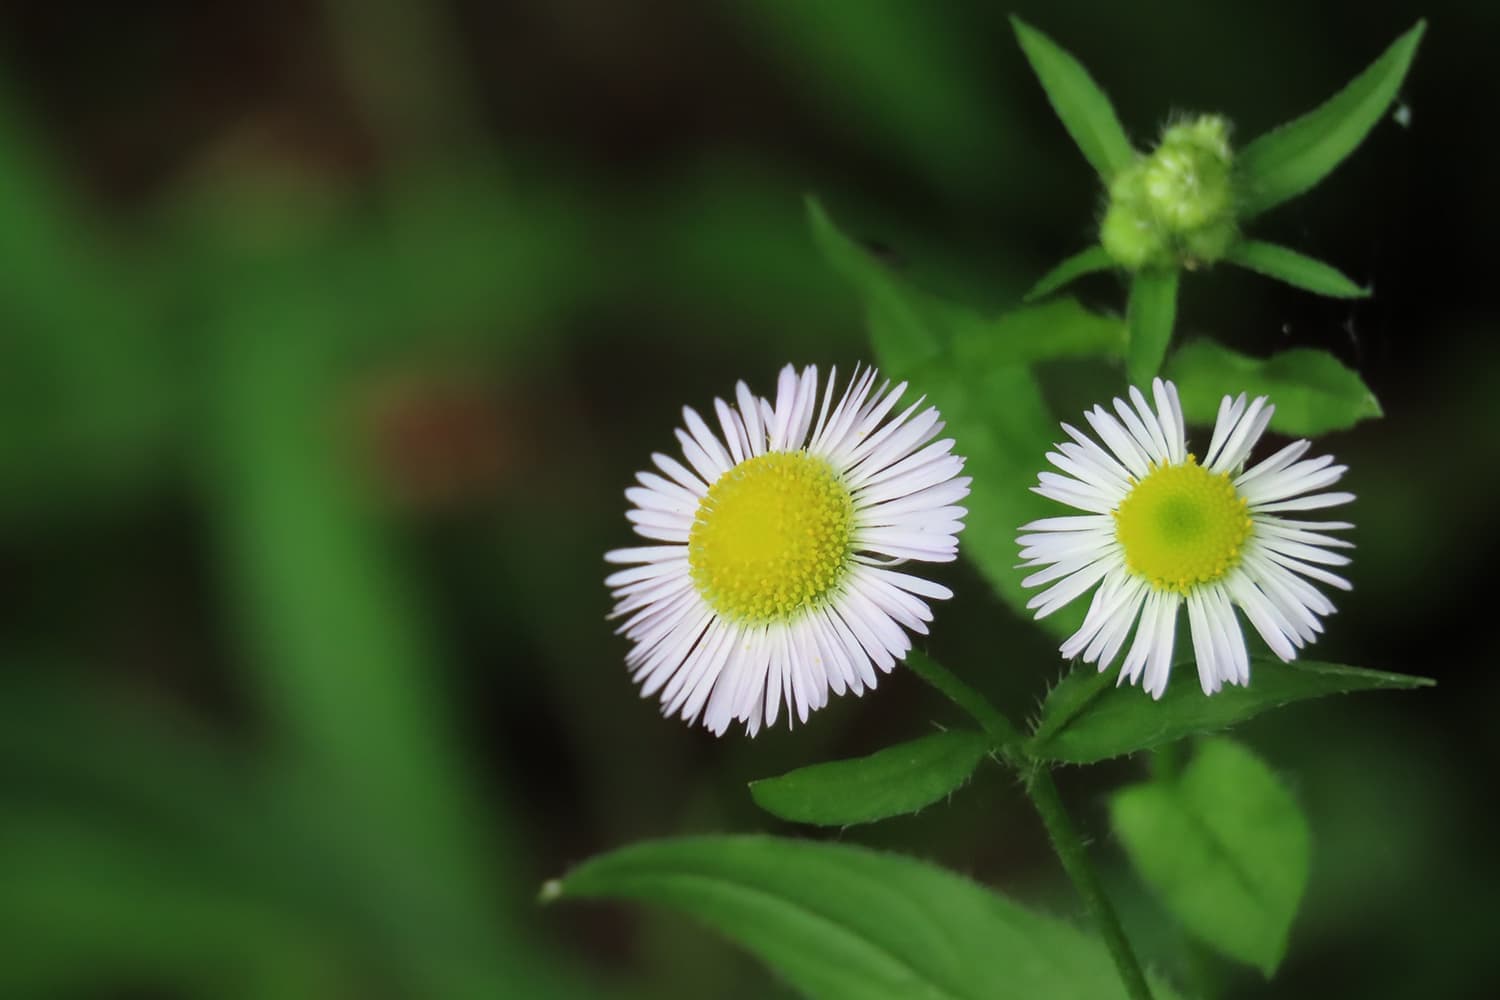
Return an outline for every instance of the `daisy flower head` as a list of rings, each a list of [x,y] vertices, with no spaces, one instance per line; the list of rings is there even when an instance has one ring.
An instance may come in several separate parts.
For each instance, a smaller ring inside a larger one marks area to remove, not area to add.
[[[836,371],[821,386],[815,366],[798,371],[789,365],[780,372],[774,402],[737,383],[734,402],[714,401],[717,430],[689,407],[676,434],[685,462],[659,452],[626,494],[633,530],[655,544],[606,552],[605,561],[629,566],[608,576],[619,631],[633,644],[625,660],[644,696],[659,696],[664,713],[723,734],[733,720],[744,723],[750,736],[775,722],[783,704],[803,722],[833,694],[862,694],[911,649],[910,632],[925,634],[933,615],[926,601],[950,598],[950,589],[893,567],[908,561],[945,562],[955,559],[969,485],[951,439],[935,440],[943,426],[937,410],[918,399],[892,416],[909,386],[878,381],[875,369],[856,370],[836,402]]]
[[[1155,409],[1137,387],[1113,401],[1114,414],[1099,405],[1084,415],[1098,441],[1066,423],[1061,426],[1070,439],[1045,457],[1059,472],[1043,471],[1033,491],[1086,513],[1040,519],[1020,528],[1022,567],[1037,570],[1022,581],[1027,588],[1050,585],[1027,603],[1039,620],[1096,587],[1082,627],[1061,645],[1061,654],[1108,668],[1134,629],[1134,638],[1121,666],[1120,681],[1140,682],[1154,698],[1161,698],[1168,680],[1179,613],[1185,606],[1201,687],[1206,694],[1249,681],[1249,660],[1236,607],[1284,662],[1323,631],[1321,619],[1336,610],[1315,582],[1348,591],[1350,582],[1328,569],[1350,562],[1339,550],[1352,544],[1327,533],[1352,528],[1349,522],[1305,520],[1299,514],[1351,502],[1353,494],[1327,491],[1348,469],[1327,456],[1305,460],[1311,442],[1299,439],[1248,469],[1246,463],[1275,409],[1265,397],[1223,397],[1209,445],[1201,460],[1188,450],[1182,411],[1175,384],[1157,378],[1152,385]]]

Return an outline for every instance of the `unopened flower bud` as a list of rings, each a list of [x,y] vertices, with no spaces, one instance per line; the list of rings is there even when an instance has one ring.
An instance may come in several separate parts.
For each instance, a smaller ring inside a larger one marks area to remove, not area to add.
[[[1100,242],[1115,261],[1129,269],[1210,264],[1224,255],[1237,236],[1231,178],[1232,154],[1228,140],[1229,124],[1219,116],[1203,116],[1168,127],[1156,149],[1118,174],[1110,185],[1110,203],[1101,225]]]

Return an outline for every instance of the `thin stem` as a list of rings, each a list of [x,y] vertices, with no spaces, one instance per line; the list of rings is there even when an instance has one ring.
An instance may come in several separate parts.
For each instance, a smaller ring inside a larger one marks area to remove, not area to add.
[[[908,654],[906,665],[921,678],[978,721],[996,748],[1010,758],[1018,753],[1024,739],[1013,723],[998,710],[980,693],[937,662],[919,651],[915,650]]]
[[[1105,942],[1128,994],[1134,1000],[1153,1000],[1144,975],[1120,923],[1065,809],[1050,770],[1038,762],[1025,772],[1026,789],[1048,832],[1055,851]]]

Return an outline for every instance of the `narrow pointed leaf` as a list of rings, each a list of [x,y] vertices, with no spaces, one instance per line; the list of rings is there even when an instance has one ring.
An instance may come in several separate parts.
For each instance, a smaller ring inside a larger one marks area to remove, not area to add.
[[[1036,914],[962,877],[912,859],[846,845],[822,844],[759,836],[713,836],[642,843],[593,859],[543,889],[543,900],[586,898],[629,899],[666,907],[706,923],[757,955],[801,993],[829,1000],[980,1000],[1124,997],[1103,943],[1065,922]],[[1158,1000],[1174,995],[1158,982],[1152,988]]]
[[[1089,162],[1106,182],[1131,163],[1136,155],[1109,99],[1079,62],[1045,35],[1013,16],[1012,24],[1018,40],[1056,113]]]
[[[1139,271],[1133,277],[1127,308],[1129,339],[1127,351],[1127,372],[1131,381],[1138,385],[1147,384],[1160,370],[1171,338],[1175,320],[1179,272],[1171,271]]]
[[[1134,867],[1166,908],[1186,930],[1226,956],[1257,966],[1269,978],[1284,956],[1289,932],[1309,875],[1310,833],[1302,810],[1270,768],[1246,748],[1225,738],[1205,742],[1178,778],[1131,786],[1114,795],[1110,807],[1111,823]]]
[[[750,783],[752,797],[760,807],[785,820],[825,826],[848,826],[913,813],[949,795],[967,781],[988,750],[989,742],[982,734],[968,730],[954,730],[934,734],[881,750],[866,757],[829,762],[801,768],[781,776]]]
[[[1243,222],[1313,187],[1347,157],[1384,115],[1402,84],[1426,27],[1421,21],[1399,38],[1374,63],[1329,100],[1312,111],[1252,141],[1239,154],[1236,162],[1237,182],[1240,192],[1239,215]]]
[[[1369,296],[1369,289],[1358,285],[1335,268],[1286,247],[1262,241],[1244,240],[1235,245],[1226,256],[1227,261],[1274,279],[1321,295],[1338,298],[1360,298]]]
[[[1204,695],[1197,681],[1192,661],[1179,663],[1163,697],[1156,702],[1135,686],[1115,686],[1115,671],[1099,673],[1090,665],[1081,665],[1052,691],[1043,707],[1037,730],[1028,746],[1028,753],[1043,759],[1069,763],[1091,763],[1170,743],[1190,736],[1224,730],[1272,708],[1307,699],[1359,691],[1429,687],[1435,681],[1417,676],[1381,672],[1322,662],[1253,659],[1248,687],[1227,686],[1216,695]]]
[[[1304,347],[1262,358],[1247,357],[1210,340],[1194,340],[1175,352],[1166,367],[1166,375],[1176,382],[1187,422],[1206,425],[1213,423],[1221,397],[1245,392],[1254,395],[1267,395],[1276,408],[1270,426],[1272,430],[1289,435],[1314,436],[1351,427],[1361,421],[1383,415],[1379,402],[1360,377],[1328,352]]]
[[[1063,261],[1042,277],[1025,296],[1024,301],[1031,302],[1049,295],[1084,275],[1112,269],[1117,266],[1102,246],[1095,245],[1077,253]]]

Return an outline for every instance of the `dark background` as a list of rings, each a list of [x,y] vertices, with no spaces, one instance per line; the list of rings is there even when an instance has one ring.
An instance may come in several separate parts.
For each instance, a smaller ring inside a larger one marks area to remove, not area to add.
[[[850,364],[868,358],[855,297],[815,255],[804,221],[809,192],[928,288],[998,309],[1092,236],[1101,192],[1047,104],[995,3],[614,0],[109,4],[11,1],[0,6],[0,943],[0,994],[73,997],[770,996],[786,990],[752,960],[679,918],[618,908],[537,909],[535,887],[587,856],[640,838],[717,830],[788,830],[753,808],[745,781],[918,735],[955,711],[901,670],[865,698],[837,700],[804,728],[720,739],[660,718],[632,689],[605,616],[602,551],[629,543],[621,491],[652,450],[666,449],[681,404],[705,405],[741,377],[765,392],[785,361]],[[1500,15],[1493,5],[1023,3],[1017,10],[1085,62],[1142,146],[1174,112],[1224,112],[1242,141],[1321,102],[1423,15],[1430,28],[1399,100],[1409,123],[1388,120],[1319,188],[1257,221],[1253,233],[1317,255],[1375,290],[1370,300],[1337,303],[1226,268],[1185,279],[1179,326],[1253,352],[1323,346],[1360,371],[1387,415],[1321,443],[1351,465],[1358,560],[1318,657],[1438,678],[1436,690],[1309,703],[1259,720],[1241,735],[1286,773],[1314,829],[1313,872],[1277,984],[1193,952],[1137,888],[1103,822],[1104,794],[1143,770],[1132,760],[1060,775],[1149,961],[1230,995],[1470,996],[1493,979],[1493,622],[1485,610],[1494,557],[1497,359],[1491,274],[1500,224],[1492,81]],[[1078,911],[1023,796],[993,768],[947,805],[837,837],[933,858],[1050,912]],[[1061,669],[1048,640],[999,604],[962,563],[939,572],[960,596],[940,609],[930,650],[1020,717]],[[1124,289],[1106,274],[1076,287],[1092,307],[1119,310]]]

